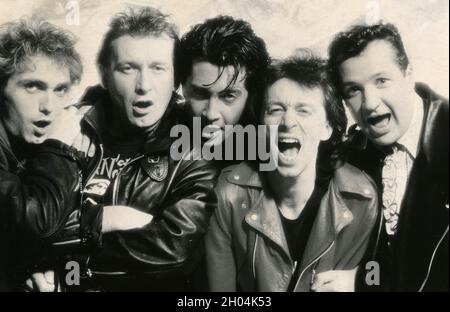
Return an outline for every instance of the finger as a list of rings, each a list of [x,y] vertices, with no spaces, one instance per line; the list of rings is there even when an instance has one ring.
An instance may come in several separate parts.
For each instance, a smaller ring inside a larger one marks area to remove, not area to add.
[[[315,275],[313,283],[311,286],[311,290],[315,290],[321,287],[325,284],[330,282],[331,281],[335,278],[335,271],[325,271],[327,272],[322,272]]]
[[[28,278],[25,283],[26,287],[25,291],[34,291],[33,284],[33,282],[31,278]]]
[[[48,284],[54,284],[54,272],[53,270],[49,270],[44,273],[44,275],[45,279]]]
[[[323,284],[317,288],[316,287],[315,292],[332,292],[336,291],[333,282],[328,282],[330,283]]]
[[[37,290],[41,292],[50,292],[54,291],[54,286],[53,284],[49,284],[47,283],[43,273],[35,273],[32,275],[32,279],[34,284],[34,289]]]

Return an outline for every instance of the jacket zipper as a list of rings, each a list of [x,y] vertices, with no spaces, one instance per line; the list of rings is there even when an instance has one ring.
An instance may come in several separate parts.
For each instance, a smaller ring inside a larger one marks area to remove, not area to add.
[[[114,181],[113,190],[113,198],[112,205],[116,205],[117,203],[118,189],[118,185],[120,180],[120,176],[123,170],[128,166],[138,160],[144,157],[144,154],[133,159],[129,162],[123,167],[119,170],[116,177]]]
[[[296,283],[294,289],[293,287],[293,291],[295,291],[303,275],[309,267],[315,263],[321,258],[331,249],[335,242],[334,240],[327,248],[326,250],[325,250],[311,262],[305,267],[301,273]]]

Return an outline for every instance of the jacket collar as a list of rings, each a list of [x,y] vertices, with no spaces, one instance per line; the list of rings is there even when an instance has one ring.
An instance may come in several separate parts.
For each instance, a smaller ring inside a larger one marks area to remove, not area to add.
[[[335,238],[338,233],[353,220],[353,216],[351,212],[347,207],[344,201],[338,200],[350,193],[351,195],[366,198],[372,198],[373,194],[370,194],[368,190],[362,189],[361,182],[362,178],[355,167],[345,164],[336,170],[326,194],[322,199],[318,212],[313,225],[302,263],[307,263],[319,255]],[[286,239],[276,203],[270,193],[265,191],[267,187],[259,172],[250,164],[244,162],[233,168],[228,177],[228,182],[245,187],[260,189],[259,196],[245,217],[246,222],[256,230],[270,239],[283,250],[286,255],[290,255]]]
[[[171,101],[168,106],[168,108],[159,122],[157,128],[150,132],[145,139],[143,152],[147,154],[155,154],[160,152],[169,150],[170,146],[173,141],[169,134],[171,126],[177,123],[178,113],[177,115],[178,106],[176,103],[179,97],[174,91]],[[107,105],[111,105],[111,101],[108,92],[99,85],[89,88],[83,97],[80,106],[85,105],[91,105],[92,107],[85,115],[84,120],[97,136],[97,140],[101,140],[101,133],[106,127],[107,110],[106,109]]]

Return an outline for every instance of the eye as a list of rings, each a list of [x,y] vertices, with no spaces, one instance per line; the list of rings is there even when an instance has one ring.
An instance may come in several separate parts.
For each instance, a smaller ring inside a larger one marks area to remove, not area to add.
[[[25,90],[29,93],[36,93],[40,91],[41,91],[41,89],[38,84],[34,83],[28,83],[24,85]]]
[[[55,93],[59,96],[63,96],[69,92],[70,88],[67,86],[61,86],[63,87],[59,87],[54,90]]]
[[[268,107],[266,111],[266,114],[271,115],[277,115],[282,114],[284,110],[281,107],[277,106],[271,106],[273,107]]]
[[[377,78],[375,82],[375,83],[378,88],[382,88],[387,86],[389,82],[389,79],[385,78]]]
[[[228,103],[232,103],[236,100],[238,96],[236,94],[232,93],[225,93],[227,94],[223,94],[221,97],[224,101]]]
[[[310,115],[311,113],[310,109],[307,109],[309,108],[302,106],[300,106],[296,108],[296,112],[302,115]]]
[[[346,98],[350,98],[355,96],[361,91],[359,87],[355,86],[351,86],[351,87],[346,88],[344,92],[344,97]]]
[[[163,72],[167,70],[166,66],[160,65],[154,65],[151,67],[153,71],[158,72]]]
[[[127,65],[123,65],[118,68],[118,71],[124,74],[131,74],[135,72],[136,70],[135,68],[130,65],[126,64]]]

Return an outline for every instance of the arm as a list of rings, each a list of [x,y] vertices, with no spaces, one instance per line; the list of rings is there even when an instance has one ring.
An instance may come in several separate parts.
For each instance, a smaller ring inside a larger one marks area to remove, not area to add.
[[[45,242],[52,241],[55,235],[69,214],[79,203],[79,185],[80,172],[75,151],[62,142],[54,140],[48,140],[39,146],[35,157],[31,159],[26,169],[18,175],[2,170],[0,172],[0,197],[2,220],[6,220],[8,233],[19,233],[21,237],[44,244]]]
[[[196,266],[202,255],[203,237],[206,231],[212,211],[216,205],[216,199],[213,189],[215,183],[216,169],[211,162],[187,160],[182,160],[179,166],[167,200],[161,204],[162,212],[147,225],[140,229],[125,231],[114,232],[103,236],[103,250],[91,260],[92,266],[110,265],[114,268],[126,266],[141,271],[145,271],[148,276],[154,273],[160,277],[164,275],[176,275],[182,273],[188,273]]]

